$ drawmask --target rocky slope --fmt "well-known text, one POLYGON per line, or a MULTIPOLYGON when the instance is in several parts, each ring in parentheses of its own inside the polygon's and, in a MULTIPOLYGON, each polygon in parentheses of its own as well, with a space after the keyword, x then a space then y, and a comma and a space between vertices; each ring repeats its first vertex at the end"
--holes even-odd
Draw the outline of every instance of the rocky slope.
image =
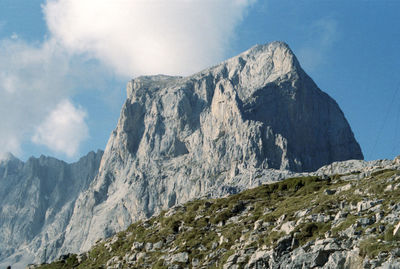
POLYGON ((60 240, 71 217, 75 202, 79 194, 87 188, 97 173, 103 152, 99 150, 97 153, 91 152, 75 163, 69 164, 51 157, 31 158, 24 163, 10 154, 0 162, 0 268, 5 268, 7 264, 13 264, 15 268, 21 267, 34 260, 38 262, 47 260, 60 245, 60 240))
POLYGON ((400 156, 393 161, 388 160, 371 162, 353 161, 342 162, 323 167, 314 173, 297 175, 297 177, 265 185, 223 198, 217 199, 194 200, 166 211, 155 217, 134 223, 126 230, 107 239, 99 240, 90 251, 78 255, 72 254, 62 256, 57 262, 32 268, 186 268, 345 268, 400 268, 400 156))
POLYGON ((363 155, 343 114, 334 100, 320 90, 311 79, 301 68, 295 56, 286 44, 277 41, 266 45, 259 45, 227 61, 189 77, 150 76, 137 78, 128 83, 127 96, 117 127, 109 139, 101 164, 98 175, 87 191, 81 194, 76 202, 73 215, 65 233, 64 241, 59 253, 88 250, 98 238, 108 236, 129 226, 133 221, 150 216, 174 205, 205 195, 218 196, 286 177, 293 171, 312 171, 337 160, 362 159, 363 155))

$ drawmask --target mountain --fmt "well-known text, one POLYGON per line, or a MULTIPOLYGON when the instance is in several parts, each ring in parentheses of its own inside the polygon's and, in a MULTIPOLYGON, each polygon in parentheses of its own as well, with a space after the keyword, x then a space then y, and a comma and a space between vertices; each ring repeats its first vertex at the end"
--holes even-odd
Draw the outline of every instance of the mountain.
POLYGON ((265 45, 258 45, 243 53, 218 65, 188 77, 174 77, 162 75, 139 77, 128 83, 126 101, 123 106, 117 128, 113 131, 106 147, 98 174, 87 190, 79 195, 70 221, 62 238, 63 242, 58 254, 88 250, 97 239, 107 237, 126 228, 135 220, 146 218, 158 213, 162 210, 198 197, 219 197, 268 182, 288 177, 294 172, 313 171, 336 160, 363 159, 362 152, 342 112, 334 100, 321 90, 301 68, 294 54, 284 42, 275 42, 265 45))
POLYGON ((134 223, 126 230, 106 239, 98 241, 89 252, 65 255, 52 264, 32 268, 178 268, 243 268, 247 269, 266 268, 315 268, 334 269, 357 268, 400 268, 400 156, 394 160, 338 162, 324 167, 315 172, 265 185, 223 198, 216 199, 194 200, 162 212, 158 216, 134 223))
POLYGON ((297 173, 313 171, 332 162, 353 159, 363 159, 362 152, 342 112, 334 100, 321 90, 303 70, 287 44, 280 42, 274 42, 266 45, 257 45, 247 51, 220 64, 188 77, 175 77, 162 75, 138 77, 129 82, 127 88, 127 100, 123 106, 117 126, 111 135, 104 152, 91 153, 76 163, 70 165, 49 157, 31 158, 25 164, 9 154, 0 164, 0 203, 1 207, 0 224, 0 266, 12 264, 15 269, 33 261, 39 263, 52 260, 65 253, 86 251, 100 238, 106 238, 125 229, 134 221, 151 217, 166 209, 193 199, 219 197, 240 192, 251 187, 292 177, 297 173))
POLYGON ((9 264, 20 264, 21 267, 34 260, 38 262, 45 261, 60 247, 65 229, 71 217, 75 202, 79 194, 87 189, 97 173, 103 151, 89 153, 77 162, 69 164, 51 157, 30 158, 24 163, 10 154, 0 161, 0 267, 4 268, 9 264))

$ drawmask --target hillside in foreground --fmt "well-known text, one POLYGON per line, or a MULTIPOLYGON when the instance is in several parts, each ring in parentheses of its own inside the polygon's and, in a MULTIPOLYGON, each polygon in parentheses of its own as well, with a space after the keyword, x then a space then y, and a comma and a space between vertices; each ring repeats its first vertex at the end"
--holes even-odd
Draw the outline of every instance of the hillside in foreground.
POLYGON ((134 223, 126 230, 106 239, 99 240, 91 250, 85 253, 64 255, 56 262, 30 268, 48 268, 400 268, 400 230, 398 233, 400 206, 400 158, 393 161, 376 161, 371 165, 343 174, 306 176, 287 179, 276 183, 268 184, 220 199, 195 200, 173 208, 147 220, 134 223))

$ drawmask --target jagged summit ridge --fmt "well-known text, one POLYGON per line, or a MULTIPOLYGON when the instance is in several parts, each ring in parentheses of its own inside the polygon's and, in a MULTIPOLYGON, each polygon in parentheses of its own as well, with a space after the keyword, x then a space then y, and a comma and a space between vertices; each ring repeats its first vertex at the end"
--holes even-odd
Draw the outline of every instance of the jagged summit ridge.
POLYGON ((39 263, 49 259, 53 256, 53 251, 57 252, 60 245, 60 240, 72 214, 75 202, 79 194, 87 189, 97 172, 103 151, 91 152, 74 163, 70 164, 52 157, 41 156, 37 158, 31 157, 25 163, 10 154, 8 159, 0 162, 0 268, 4 268, 12 263, 12 268, 23 268, 34 260, 39 263))
POLYGON ((126 100, 116 129, 112 132, 102 159, 98 175, 87 190, 79 196, 70 222, 67 228, 60 253, 75 252, 88 249, 98 238, 110 236, 114 232, 124 229, 134 220, 151 216, 161 210, 196 197, 207 195, 219 196, 287 176, 292 171, 313 171, 326 164, 342 160, 363 158, 361 150, 342 112, 334 100, 320 90, 312 80, 301 68, 296 58, 288 46, 280 41, 265 45, 259 45, 218 65, 188 77, 152 76, 138 77, 128 83, 126 100))
POLYGON ((4 153, 0 153, 0 163, 6 163, 10 161, 16 160, 17 159, 11 152, 8 152, 4 153))
MULTIPOLYGON (((188 77, 160 75, 148 76, 141 76, 134 79, 128 83, 127 90, 127 98, 131 97, 135 90, 140 89, 154 89, 165 88, 170 86, 188 82, 193 79, 200 79, 205 76, 212 74, 217 78, 224 77, 235 82, 239 82, 239 86, 244 86, 245 89, 257 89, 279 77, 289 76, 301 68, 294 54, 286 43, 277 41, 269 44, 260 45, 256 45, 244 52, 213 67, 207 69, 188 77)), ((246 91, 241 94, 245 95, 246 91)), ((247 95, 251 94, 249 91, 247 95)))

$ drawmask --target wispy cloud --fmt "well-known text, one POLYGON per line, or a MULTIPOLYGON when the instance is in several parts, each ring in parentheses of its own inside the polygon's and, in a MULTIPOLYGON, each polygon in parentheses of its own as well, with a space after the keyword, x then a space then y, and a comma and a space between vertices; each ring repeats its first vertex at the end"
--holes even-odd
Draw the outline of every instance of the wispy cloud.
POLYGON ((49 32, 43 43, 28 43, 18 37, 18 33, 0 41, 0 126, 0 154, 9 151, 17 155, 22 153, 21 145, 29 141, 45 146, 54 152, 61 153, 70 157, 79 153, 79 145, 87 136, 87 119, 79 106, 63 100, 74 100, 74 96, 84 89, 104 88, 104 78, 113 74, 126 79, 137 75, 162 73, 171 74, 189 74, 223 59, 230 40, 234 34, 235 27, 240 23, 248 8, 254 0, 151 0, 147 1, 139 0, 48 0, 42 7, 49 32), (72 118, 61 117, 61 113, 68 113, 72 118), (74 129, 74 125, 79 127, 80 132, 74 129))
POLYGON ((48 43, 36 47, 19 40, 7 39, 0 41, 0 112, 2 124, 0 126, 0 152, 5 152, 10 151, 16 154, 21 152, 20 146, 23 140, 27 139, 28 135, 53 105, 53 103, 67 96, 69 91, 68 87, 58 87, 65 82, 64 78, 69 69, 67 55, 60 53, 54 43, 48 43))
POLYGON ((48 2, 45 7, 45 17, 51 32, 69 51, 90 54, 116 69, 120 74, 131 76, 162 73, 171 74, 189 74, 209 65, 221 60, 237 25, 242 19, 246 9, 254 0, 173 0, 169 1, 157 0, 144 1, 140 0, 113 0, 58 0, 48 2))
POLYGON ((34 136, 32 137, 32 141, 35 143, 44 145, 54 151, 64 153, 71 158, 77 154, 80 145, 88 136, 88 128, 85 122, 86 113, 81 107, 76 107, 68 100, 63 100, 55 108, 36 129, 34 136))
POLYGON ((13 39, 14 40, 19 38, 19 36, 14 32, 13 34, 12 32, 11 39, 13 39))
POLYGON ((316 21, 312 24, 304 29, 304 31, 308 38, 306 42, 303 47, 299 49, 298 56, 300 61, 305 69, 309 70, 313 70, 317 68, 322 64, 323 64, 326 58, 325 56, 329 50, 333 47, 339 36, 338 25, 337 21, 331 18, 324 18, 316 21))
MULTIPOLYGON (((94 64, 87 64, 84 58, 77 58, 72 56, 53 40, 46 41, 42 44, 35 45, 29 44, 19 39, 5 39, 0 41, 0 118, 1 122, 0 129, 0 153, 11 152, 18 155, 22 153, 21 144, 30 140, 38 126, 44 122, 47 115, 53 111, 61 101, 68 98, 86 87, 97 87, 106 71, 94 64), (91 78, 89 83, 87 77, 91 78)), ((47 147, 54 152, 61 152, 71 158, 71 153, 67 148, 63 151, 48 142, 47 147)), ((59 139, 66 138, 61 135, 59 139)))

